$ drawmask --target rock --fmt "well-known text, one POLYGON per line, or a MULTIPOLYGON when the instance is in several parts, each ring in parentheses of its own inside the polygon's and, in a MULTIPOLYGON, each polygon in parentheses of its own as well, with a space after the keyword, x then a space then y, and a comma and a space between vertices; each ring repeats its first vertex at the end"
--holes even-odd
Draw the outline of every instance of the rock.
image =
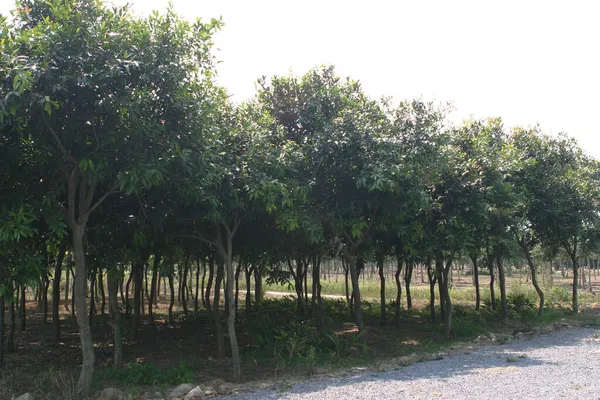
POLYGON ((99 400, 125 400, 125 395, 121 390, 114 388, 107 388, 103 390, 102 391, 98 399, 99 400))
POLYGON ((197 386, 185 395, 184 400, 201 400, 205 399, 205 395, 201 388, 197 386))
POLYGON ((227 383, 221 383, 217 388, 217 393, 221 395, 227 395, 232 393, 232 387, 227 383))
POLYGON ((182 384, 178 386, 172 390, 168 392, 167 399, 170 400, 176 399, 178 398, 182 398, 188 393, 195 388, 195 386, 191 384, 187 383, 186 384, 182 384))
POLYGON ((25 393, 14 400, 33 400, 33 396, 29 393, 25 393))
POLYGON ((479 336, 477 338, 473 340, 474 343, 478 343, 481 342, 482 338, 483 337, 479 336))
POLYGON ((215 389, 211 386, 206 386, 204 390, 203 393, 204 391, 205 396, 209 396, 217 394, 216 393, 215 389))
POLYGON ((495 334, 490 332, 488 335, 489 338, 493 341, 497 340, 496 339, 496 335, 495 334))
POLYGON ((164 397, 163 393, 156 391, 158 392, 150 393, 145 393, 141 398, 140 396, 140 400, 163 400, 165 399, 165 395, 164 397))

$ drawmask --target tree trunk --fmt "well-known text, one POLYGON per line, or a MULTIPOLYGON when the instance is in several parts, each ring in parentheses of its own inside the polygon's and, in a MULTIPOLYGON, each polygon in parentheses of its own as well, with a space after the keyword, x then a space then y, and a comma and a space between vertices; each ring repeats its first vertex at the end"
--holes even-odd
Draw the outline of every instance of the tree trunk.
POLYGON ((105 315, 106 299, 104 285, 104 275, 101 268, 99 268, 98 271, 98 280, 97 282, 100 296, 101 306, 101 315, 103 316, 105 315))
POLYGON ((378 270, 380 281, 380 322, 382 326, 385 326, 387 322, 386 313, 386 308, 385 285, 384 262, 384 257, 382 253, 378 254, 377 263, 378 270))
POLYGON ((204 296, 205 296, 206 309, 210 312, 212 312, 211 301, 211 291, 213 286, 213 282, 215 274, 215 265, 214 258, 211 254, 209 257, 208 263, 209 275, 204 296))
POLYGON ((495 283, 494 268, 493 261, 489 253, 489 249, 486 249, 487 255, 488 268, 490 277, 490 281, 489 288, 490 286, 491 305, 493 310, 496 310, 497 308, 496 300, 495 295, 495 286, 494 288, 495 283))
POLYGON ((42 292, 41 295, 42 310, 43 320, 43 324, 47 324, 48 314, 48 293, 50 282, 50 281, 46 272, 44 275, 42 292))
POLYGON ((414 262, 411 260, 407 262, 407 266, 405 272, 405 285, 407 301, 407 309, 412 309, 412 298, 410 288, 414 266, 414 262))
POLYGON ((347 303, 350 307, 351 303, 350 300, 349 279, 349 269, 346 264, 347 264, 345 259, 342 259, 342 268, 344 269, 345 279, 345 292, 347 303))
POLYGON ((237 266, 235 273, 235 295, 234 299, 235 307, 234 306, 236 315, 238 311, 239 293, 239 276, 241 272, 242 266, 242 260, 240 259, 237 266))
POLYGON ((241 364, 235 328, 236 311, 234 295, 234 282, 235 278, 233 264, 233 235, 227 228, 227 239, 226 237, 227 246, 225 254, 223 254, 226 258, 227 288, 226 295, 229 300, 228 305, 227 326, 230 342, 233 370, 233 381, 239 381, 241 377, 241 364))
POLYGON ((578 261, 575 254, 572 254, 571 256, 573 276, 572 302, 572 310, 574 313, 578 313, 578 261))
POLYGON ((26 289, 25 284, 20 284, 18 292, 20 292, 19 299, 18 317, 20 330, 23 331, 26 329, 26 289))
MULTIPOLYGON (((53 281, 52 304, 53 335, 53 339, 56 341, 60 341, 60 317, 59 313, 60 297, 60 285, 61 279, 62 265, 66 251, 66 247, 67 243, 66 240, 62 240, 60 245, 58 251, 55 262, 55 267, 53 281)), ((68 287, 66 292, 68 293, 68 287)))
POLYGON ((473 264, 473 280, 475 288, 476 293, 476 299, 475 310, 478 311, 480 310, 481 297, 480 293, 479 274, 477 261, 478 255, 476 251, 472 251, 471 253, 470 251, 470 257, 473 264))
POLYGON ((138 336, 138 333, 141 321, 141 314, 142 278, 142 272, 144 264, 145 258, 140 253, 141 259, 134 263, 133 264, 132 272, 133 278, 134 289, 133 304, 133 314, 132 325, 130 335, 130 339, 133 341, 137 340, 138 336))
POLYGON ((15 306, 15 287, 12 278, 9 282, 7 295, 9 296, 8 317, 8 321, 6 343, 6 354, 11 353, 15 351, 14 340, 16 327, 15 306))
POLYGON ((188 312, 188 306, 186 289, 187 285, 187 278, 189 266, 189 261, 186 259, 183 264, 182 269, 182 273, 181 286, 180 284, 181 291, 180 295, 181 303, 183 308, 183 312, 184 316, 187 316, 188 312))
POLYGON ((503 263, 501 254, 498 252, 496 252, 496 265, 497 265, 501 297, 501 308, 502 322, 505 326, 507 324, 508 316, 507 303, 506 292, 506 288, 505 271, 503 263))
POLYGON ((157 250, 154 255, 151 283, 150 292, 148 299, 148 312, 149 322, 152 328, 152 329, 156 329, 156 326, 153 313, 153 306, 156 298, 156 294, 158 287, 158 272, 161 256, 157 250))
POLYGON ((172 325, 173 323, 173 309, 175 301, 175 292, 173 272, 169 274, 168 279, 169 286, 170 292, 170 299, 168 311, 168 316, 169 324, 172 325))
POLYGON ((320 271, 321 265, 321 257, 315 254, 312 261, 313 267, 313 272, 312 276, 313 282, 313 315, 315 315, 317 331, 323 332, 324 328, 324 319, 322 303, 320 278, 321 279, 320 271), (315 300, 316 302, 316 309, 315 306, 315 300))
POLYGON ((262 291, 263 291, 262 286, 262 274, 260 269, 258 265, 257 265, 254 271, 255 281, 255 305, 258 307, 262 299, 263 294, 262 291))
POLYGON ((538 283, 537 278, 537 274, 536 267, 529 251, 526 245, 522 245, 530 270, 531 274, 532 280, 533 285, 537 293, 539 298, 538 315, 540 317, 543 315, 545 299, 544 294, 538 283))
POLYGON ((70 280, 70 279, 72 272, 72 264, 71 255, 69 255, 69 257, 67 261, 66 278, 65 291, 65 298, 64 307, 66 311, 69 311, 69 293, 71 289, 70 280))
POLYGON ((395 316, 396 328, 398 329, 400 328, 401 310, 401 305, 402 287, 400 277, 402 272, 403 264, 403 260, 400 254, 396 255, 397 262, 397 266, 395 274, 395 280, 397 292, 396 297, 395 312, 395 316))
POLYGON ((442 253, 438 252, 436 256, 436 269, 438 272, 438 279, 440 295, 441 304, 442 316, 444 327, 444 336, 450 339, 452 322, 452 304, 449 292, 449 274, 451 269, 452 259, 446 259, 444 264, 444 259, 442 253))
POLYGON ((303 263, 301 257, 298 257, 294 260, 296 267, 295 271, 292 261, 292 257, 287 259, 289 269, 294 279, 294 287, 296 292, 297 298, 297 312, 299 316, 303 316, 305 314, 303 297, 304 293, 303 286, 303 263))
POLYGON ((428 257, 427 262, 427 273, 429 282, 430 296, 430 303, 429 305, 430 309, 430 313, 432 322, 435 322, 436 317, 435 304, 435 287, 437 282, 437 278, 432 268, 432 262, 431 257, 428 257))
POLYGON ((195 313, 199 313, 199 297, 200 287, 199 289, 200 281, 200 260, 199 258, 195 261, 197 261, 196 265, 195 286, 194 305, 194 309, 195 313))
POLYGON ((224 272, 224 267, 223 262, 217 262, 216 280, 215 282, 213 304, 213 320, 216 332, 217 340, 217 351, 219 359, 225 359, 225 350, 223 330, 221 319, 220 308, 220 300, 221 284, 223 280, 224 272))
POLYGON ((249 312, 251 308, 251 300, 252 302, 251 293, 251 281, 253 270, 255 267, 254 265, 250 266, 247 263, 245 267, 246 289, 246 297, 245 302, 246 312, 249 312))
POLYGON ((203 255, 202 259, 202 263, 203 269, 201 284, 201 291, 200 291, 202 303, 204 308, 208 309, 207 303, 206 302, 206 298, 204 294, 205 292, 205 280, 207 272, 207 269, 205 257, 203 255))
POLYGON ((131 283, 133 280, 135 265, 133 262, 131 265, 131 269, 132 269, 125 286, 125 313, 127 316, 130 314, 131 308, 129 293, 131 283))
POLYGON ((95 288, 96 274, 94 273, 90 282, 89 295, 90 300, 89 315, 89 321, 90 327, 93 323, 93 317, 95 313, 95 288))
MULTIPOLYGON (((365 346, 366 344, 365 327, 363 318, 362 309, 361 297, 359 285, 359 279, 358 272, 356 255, 349 251, 345 245, 343 249, 350 274, 353 292, 353 307, 354 315, 361 339, 360 340, 365 346)), ((367 347, 363 347, 364 350, 367 347)))
POLYGON ((85 255, 83 242, 85 231, 85 224, 78 224, 73 227, 73 245, 75 260, 75 297, 76 315, 79 331, 82 353, 82 366, 76 390, 78 399, 88 397, 91 393, 91 383, 93 375, 95 358, 92 336, 89 320, 86 312, 87 308, 86 299, 87 271, 85 263, 85 255))
POLYGON ((113 335, 113 361, 115 366, 119 366, 122 364, 123 356, 123 348, 122 329, 123 325, 122 318, 118 303, 119 276, 116 270, 109 270, 107 273, 107 287, 109 294, 109 310, 112 319, 113 335))

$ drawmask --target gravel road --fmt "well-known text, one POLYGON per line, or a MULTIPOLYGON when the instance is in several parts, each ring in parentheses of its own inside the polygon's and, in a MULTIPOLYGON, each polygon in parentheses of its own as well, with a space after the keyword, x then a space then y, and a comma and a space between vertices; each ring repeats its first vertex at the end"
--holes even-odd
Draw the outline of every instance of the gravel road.
POLYGON ((420 363, 387 372, 367 372, 354 374, 343 378, 318 378, 308 379, 284 392, 265 391, 231 396, 231 400, 278 399, 317 399, 322 400, 345 399, 513 399, 600 399, 600 330, 578 328, 559 331, 527 340, 517 341, 503 345, 493 345, 480 348, 469 354, 451 355, 439 360, 420 363))

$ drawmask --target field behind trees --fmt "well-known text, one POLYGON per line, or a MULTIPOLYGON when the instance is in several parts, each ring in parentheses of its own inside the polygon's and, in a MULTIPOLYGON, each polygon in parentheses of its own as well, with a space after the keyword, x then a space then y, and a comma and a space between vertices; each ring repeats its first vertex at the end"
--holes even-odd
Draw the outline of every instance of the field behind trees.
POLYGON ((514 332, 563 319, 588 323, 595 317, 600 253, 600 164, 567 135, 548 136, 538 126, 506 128, 500 117, 450 124, 450 106, 417 100, 370 99, 356 79, 339 77, 333 66, 317 66, 304 74, 258 78, 255 98, 239 105, 232 102, 226 88, 216 85, 213 35, 224 25, 220 20, 190 22, 169 9, 140 18, 127 7, 106 7, 102 1, 20 0, 11 18, 0 17, 0 362, 6 394, 29 390, 41 395, 86 399, 108 383, 127 390, 222 378, 234 383, 299 371, 305 373, 413 352, 425 354, 458 341, 471 341, 488 331, 514 332), (38 378, 32 378, 35 368, 48 366, 38 378))

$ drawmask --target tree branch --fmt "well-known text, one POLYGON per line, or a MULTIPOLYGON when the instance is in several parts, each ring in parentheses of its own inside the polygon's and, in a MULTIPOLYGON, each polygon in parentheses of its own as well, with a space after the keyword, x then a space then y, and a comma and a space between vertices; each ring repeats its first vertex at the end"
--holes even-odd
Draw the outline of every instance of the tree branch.
POLYGON ((118 183, 115 183, 111 188, 111 189, 106 192, 90 207, 89 212, 90 213, 94 211, 109 195, 119 192, 118 187, 118 183))
POLYGON ((56 144, 60 151, 67 161, 71 162, 75 166, 77 166, 77 162, 75 158, 66 150, 54 128, 52 127, 46 118, 45 113, 42 111, 41 113, 43 121, 47 128, 50 132, 56 144))

